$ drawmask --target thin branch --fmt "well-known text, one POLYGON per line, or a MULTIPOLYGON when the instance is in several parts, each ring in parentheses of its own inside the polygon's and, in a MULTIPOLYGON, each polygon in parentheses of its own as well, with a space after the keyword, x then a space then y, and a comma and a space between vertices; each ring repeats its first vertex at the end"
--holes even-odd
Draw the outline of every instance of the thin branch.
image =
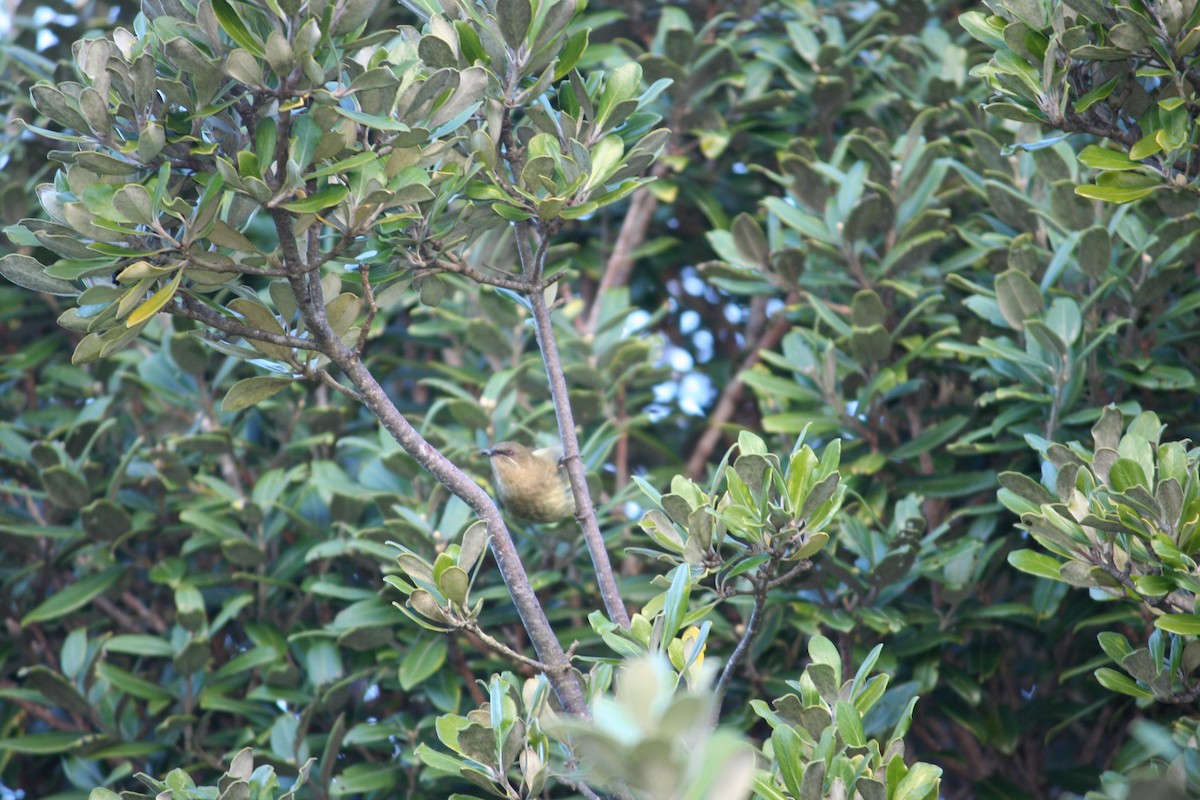
POLYGON ((132 617, 121 610, 109 599, 102 595, 94 598, 93 603, 122 628, 128 631, 137 633, 143 631, 144 627, 136 623, 132 617))
POLYGON ((229 273, 241 275, 250 275, 270 277, 286 277, 287 272, 281 269, 252 267, 241 264, 211 264, 201 263, 189 257, 186 264, 201 270, 218 273, 229 273))
POLYGON ((589 800, 602 800, 601 796, 597 794, 585 783, 567 778, 563 776, 558 776, 559 781, 582 795, 589 800))
POLYGON ((453 254, 441 253, 438 257, 428 268, 437 271, 458 274, 478 283, 522 293, 530 291, 530 285, 528 281, 520 278, 507 278, 491 276, 472 267, 453 254))
POLYGON ((126 591, 121 594, 121 599, 129 606, 155 631, 161 634, 165 634, 169 631, 169 627, 162 617, 148 607, 134 594, 130 591, 126 591))
POLYGON ((1182 692, 1164 696, 1158 695, 1157 699, 1163 702, 1171 704, 1186 704, 1191 703, 1200 697, 1200 683, 1194 685, 1182 692))
MULTIPOLYGON (((812 560, 804 558, 799 560, 785 573, 766 582, 765 589, 770 590, 788 582, 800 574, 812 568, 812 560)), ((750 589, 717 589, 717 593, 723 600, 734 597, 754 595, 758 590, 757 583, 750 589)))
POLYGON ((719 722, 721 709, 725 695, 733 678, 734 673, 748 654, 750 647, 760 628, 763 611, 765 607, 769 580, 768 577, 774 569, 777 560, 773 559, 760 567, 753 580, 755 587, 753 595, 753 606, 742 637, 725 666, 713 691, 713 705, 711 715, 711 723, 714 728, 719 722))
MULTIPOLYGON (((528 294, 534 317, 536 336, 548 377, 563 450, 563 463, 567 471, 576 504, 576 518, 580 525, 591 557, 602 599, 611 620, 626 629, 630 628, 630 620, 619 591, 605 542, 597 522, 594 507, 587 484, 566 383, 554 333, 550 310, 543 292, 535 291, 528 294)), ((540 281, 547 249, 540 245, 536 256, 531 250, 529 241, 530 227, 526 221, 516 223, 516 239, 525 277, 531 282, 540 281)))
POLYGON ((514 661, 530 667, 539 672, 548 672, 547 665, 540 661, 530 658, 511 648, 488 634, 480 627, 476 621, 455 626, 474 635, 486 646, 496 652, 514 661))
POLYGON ((448 636, 448 650, 451 663, 462 679, 475 705, 481 705, 488 700, 480 688, 468 664, 456 638, 448 636))
POLYGON ((181 304, 173 304, 166 309, 173 314, 198 321, 230 335, 285 347, 319 352, 319 348, 312 340, 261 330, 247 325, 235 319, 223 316, 199 303, 184 293, 177 294, 181 304))
POLYGON ((363 403, 363 398, 360 393, 342 384, 333 377, 327 370, 318 368, 314 370, 306 370, 305 374, 318 380, 341 394, 358 403, 363 403))
POLYGON ((359 272, 363 290, 363 299, 367 307, 366 317, 360 329, 359 336, 355 348, 355 355, 361 357, 365 349, 368 335, 378 311, 378 307, 375 300, 373 289, 370 282, 369 267, 368 263, 362 262, 359 266, 359 272))

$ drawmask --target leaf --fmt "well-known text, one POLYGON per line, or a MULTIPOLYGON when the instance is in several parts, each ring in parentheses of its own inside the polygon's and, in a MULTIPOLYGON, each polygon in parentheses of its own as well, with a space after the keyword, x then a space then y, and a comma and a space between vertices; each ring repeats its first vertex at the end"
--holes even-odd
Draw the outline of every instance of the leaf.
POLYGON ((212 8, 222 29, 242 48, 259 57, 264 57, 264 49, 262 43, 251 33, 242 20, 238 11, 234 9, 229 0, 211 0, 212 8))
POLYGON ((1050 556, 1026 549, 1012 551, 1007 558, 1009 564, 1015 568, 1028 574, 1057 581, 1062 581, 1060 570, 1063 563, 1050 556))
POLYGON ((6 752, 30 755, 50 755, 67 752, 86 738, 85 734, 74 731, 58 731, 54 732, 23 734, 14 738, 0 738, 0 752, 6 752))
POLYGON ((907 773, 897 786, 894 794, 890 794, 891 800, 930 800, 937 797, 942 769, 932 764, 921 762, 916 762, 910 767, 907 773))
POLYGON ((502 36, 509 47, 515 50, 523 45, 527 36, 532 15, 530 0, 497 0, 496 7, 496 16, 502 36))
POLYGON ((664 622, 663 633, 664 639, 669 639, 674 637, 681 626, 683 620, 687 613, 691 587, 690 568, 685 564, 676 567, 671 585, 666 594, 663 611, 663 618, 664 622))
POLYGON ((1200 615, 1181 613, 1161 615, 1155 619, 1155 626, 1162 630, 1177 634, 1193 636, 1200 636, 1200 615))
POLYGON ((448 649, 446 637, 439 636, 428 640, 418 639, 410 648, 401 662, 398 675, 401 688, 406 692, 427 679, 440 669, 445 662, 448 649))
POLYGON ((1080 196, 1118 204, 1132 202, 1145 197, 1162 187, 1158 186, 1146 186, 1129 188, 1125 187, 1092 185, 1084 185, 1076 187, 1075 192, 1080 196))
POLYGON ((1042 292, 1029 276, 1020 270, 1008 269, 995 278, 995 286, 997 299, 1002 314, 1007 322, 1016 330, 1022 330, 1026 319, 1043 311, 1043 301, 1042 292))
POLYGON ((293 378, 270 376, 257 376, 245 379, 234 384, 226 394, 222 404, 222 411, 238 411, 253 406, 275 394, 294 382, 293 378))
POLYGON ((67 296, 79 295, 80 291, 70 282, 44 275, 45 267, 35 259, 26 255, 10 253, 0 258, 0 274, 9 281, 23 288, 52 295, 67 296))
POLYGON ((1003 19, 995 15, 989 15, 977 10, 964 11, 959 15, 957 21, 973 38, 997 50, 1007 47, 1003 35, 1005 24, 1003 19))
POLYGON ((862 718, 854 704, 845 700, 838 700, 835 707, 835 716, 838 732, 847 745, 854 747, 861 747, 866 745, 866 738, 862 723, 862 718))
POLYGON ((891 452, 890 458, 896 460, 903 460, 915 457, 934 449, 952 438, 970 421, 966 415, 956 415, 925 430, 917 437, 905 443, 891 452))
POLYGON ((124 576, 126 569, 122 567, 111 567, 105 571, 88 576, 72 583, 49 597, 25 615, 20 622, 21 628, 31 624, 49 621, 66 615, 84 606, 109 589, 124 576))
POLYGON ((179 269, 172 280, 157 291, 147 300, 131 312, 126 321, 126 328, 131 329, 143 323, 160 311, 161 311, 174 296, 180 285, 185 270, 179 269))
POLYGON ((1099 683, 1109 690, 1138 698, 1151 699, 1155 696, 1152 692, 1139 685, 1132 679, 1126 675, 1110 668, 1100 668, 1093 673, 1099 683))
POLYGON ((349 194, 349 187, 338 184, 334 184, 325 187, 306 197, 281 204, 283 209, 298 213, 316 213, 339 203, 349 194))
POLYGON ((1113 150, 1095 145, 1088 145, 1079 152, 1078 159, 1081 163, 1090 168, 1107 171, 1127 171, 1144 169, 1144 165, 1130 159, 1126 153, 1113 150))
POLYGON ((750 214, 743 212, 734 218, 731 228, 731 232, 739 254, 749 264, 765 268, 769 262, 770 251, 766 236, 757 222, 750 214))
POLYGON ((1082 113, 1096 103, 1106 99, 1113 91, 1121 79, 1121 76, 1117 76, 1093 89, 1077 99, 1073 105, 1074 109, 1076 113, 1082 113))
POLYGON ((54 465, 43 470, 41 474, 43 485, 50 499, 54 504, 71 509, 81 509, 90 502, 91 491, 85 479, 72 467, 65 465, 54 465))

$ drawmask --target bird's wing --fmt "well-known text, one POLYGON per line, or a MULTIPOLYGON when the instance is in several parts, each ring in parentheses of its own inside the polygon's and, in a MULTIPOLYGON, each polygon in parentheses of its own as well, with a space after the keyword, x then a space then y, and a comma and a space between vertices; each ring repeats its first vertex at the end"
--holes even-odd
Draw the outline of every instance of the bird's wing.
POLYGON ((562 446, 557 444, 535 450, 532 453, 533 456, 540 459, 550 459, 556 463, 560 463, 563 457, 563 450, 562 446))

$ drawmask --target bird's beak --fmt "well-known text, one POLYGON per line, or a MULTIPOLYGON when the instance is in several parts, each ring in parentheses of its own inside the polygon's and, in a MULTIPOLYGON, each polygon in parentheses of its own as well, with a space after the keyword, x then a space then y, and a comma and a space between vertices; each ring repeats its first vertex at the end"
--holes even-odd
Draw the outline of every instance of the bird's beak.
POLYGON ((492 449, 483 449, 479 451, 479 454, 485 456, 490 457, 493 453, 492 449))

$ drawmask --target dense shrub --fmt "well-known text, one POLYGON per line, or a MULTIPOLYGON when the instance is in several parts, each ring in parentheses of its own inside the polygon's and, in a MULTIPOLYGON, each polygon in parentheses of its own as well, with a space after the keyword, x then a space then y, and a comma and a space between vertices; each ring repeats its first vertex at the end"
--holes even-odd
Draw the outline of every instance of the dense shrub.
POLYGON ((138 791, 169 796, 543 796, 732 797, 1126 797, 1148 783, 1196 794, 1196 523, 1196 219, 1192 202, 1194 8, 1038 2, 968 11, 928 4, 717 4, 435 2, 146 2, 138 19, 95 5, 46 46, 32 12, 2 35, 4 257, 1 455, 0 589, 9 636, 0 649, 0 782, 31 797, 138 791), (582 521, 535 527, 500 516, 480 448, 504 439, 563 446, 582 521))

